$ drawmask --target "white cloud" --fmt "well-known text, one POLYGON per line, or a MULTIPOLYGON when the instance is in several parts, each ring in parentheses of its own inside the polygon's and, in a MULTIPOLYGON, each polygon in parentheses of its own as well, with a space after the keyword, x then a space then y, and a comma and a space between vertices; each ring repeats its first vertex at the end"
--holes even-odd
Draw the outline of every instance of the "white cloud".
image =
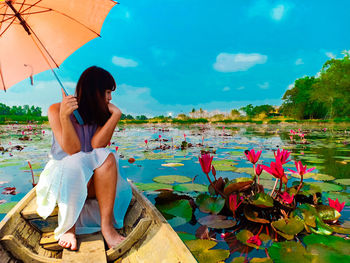
POLYGON ((243 86, 241 86, 236 89, 238 90, 244 90, 246 88, 243 86))
POLYGON ((138 62, 135 61, 131 59, 115 56, 113 56, 112 61, 112 63, 118 66, 123 67, 136 67, 138 66, 138 62))
POLYGON ((175 57, 176 56, 176 52, 172 50, 168 50, 157 47, 151 47, 151 51, 155 60, 158 65, 165 66, 171 62, 175 57))
MULTIPOLYGON (((60 102, 62 99, 62 94, 60 86, 56 80, 50 81, 34 81, 34 86, 29 85, 25 82, 22 82, 9 89, 6 93, 2 93, 0 97, 0 102, 5 104, 9 106, 20 105, 33 105, 38 106, 42 108, 42 115, 47 115, 47 110, 50 105, 54 103, 60 102)), ((63 82, 63 85, 66 89, 69 94, 74 94, 76 83, 72 82, 63 82)))
POLYGON ((336 58, 336 54, 335 56, 334 53, 330 52, 326 52, 325 55, 330 58, 333 59, 331 58, 336 58))
POLYGON ((230 90, 231 88, 229 86, 225 86, 222 91, 224 91, 225 92, 230 90))
POLYGON ((300 65, 304 64, 303 60, 300 58, 298 58, 295 63, 295 65, 300 65))
POLYGON ((271 14, 272 19, 276 20, 278 21, 282 19, 284 14, 286 10, 284 5, 281 4, 277 6, 272 9, 271 14))
POLYGON ((252 1, 252 5, 251 6, 248 10, 248 16, 251 17, 262 17, 266 18, 271 19, 274 21, 278 22, 285 18, 290 10, 294 8, 294 4, 290 2, 284 1, 283 2, 279 1, 281 3, 274 3, 273 1, 263 0, 255 0, 257 1, 252 1))
POLYGON ((269 87, 269 83, 267 82, 262 83, 264 84, 258 84, 258 87, 261 89, 268 89, 269 87))
POLYGON ((294 88, 294 83, 287 86, 289 87, 286 89, 290 90, 294 88))
POLYGON ((216 57, 216 61, 213 66, 215 70, 219 71, 220 72, 230 72, 245 71, 254 66, 257 64, 262 64, 266 63, 267 59, 267 56, 256 53, 247 54, 243 53, 232 54, 228 53, 221 53, 216 57))

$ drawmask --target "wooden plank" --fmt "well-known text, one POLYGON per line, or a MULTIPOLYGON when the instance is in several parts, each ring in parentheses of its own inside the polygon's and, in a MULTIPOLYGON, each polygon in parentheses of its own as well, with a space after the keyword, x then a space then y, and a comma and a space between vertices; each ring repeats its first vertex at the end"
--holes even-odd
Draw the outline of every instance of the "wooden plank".
MULTIPOLYGON (((41 218, 37 213, 37 207, 36 198, 35 196, 21 212, 22 217, 23 217, 26 219, 32 219, 41 218)), ((56 206, 50 216, 57 216, 58 214, 58 206, 56 206)))
POLYGON ((171 225, 163 224, 160 226, 152 227, 147 234, 145 239, 133 246, 127 254, 125 254, 121 260, 118 260, 118 263, 146 263, 150 262, 183 263, 196 263, 196 260, 178 236, 170 226, 171 225))
POLYGON ((47 233, 43 233, 40 241, 40 245, 42 245, 45 249, 57 251, 63 250, 63 249, 58 243, 58 239, 57 241, 54 237, 54 232, 51 232, 47 233))
POLYGON ((40 255, 34 253, 29 249, 23 245, 20 241, 13 236, 11 235, 5 235, 1 240, 2 245, 16 257, 25 263, 29 262, 31 263, 35 262, 46 263, 58 263, 62 261, 58 259, 44 257, 40 255))
POLYGON ((29 220, 30 224, 36 228, 37 229, 44 233, 51 232, 55 231, 54 230, 58 225, 58 221, 57 216, 52 216, 54 217, 49 217, 45 220, 41 218, 29 220))
POLYGON ((103 237, 100 231, 94 234, 84 235, 77 236, 78 242, 78 251, 73 251, 66 249, 63 250, 62 263, 85 262, 97 262, 102 263, 107 262, 103 237))

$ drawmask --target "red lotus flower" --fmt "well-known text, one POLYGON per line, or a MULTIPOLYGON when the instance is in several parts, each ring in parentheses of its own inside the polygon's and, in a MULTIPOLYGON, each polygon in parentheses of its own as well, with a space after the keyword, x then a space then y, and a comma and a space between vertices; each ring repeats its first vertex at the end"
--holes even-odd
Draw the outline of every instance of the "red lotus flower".
POLYGON ((145 142, 146 145, 148 142, 148 140, 143 141, 145 142))
POLYGON ((245 154, 249 161, 253 164, 255 164, 259 159, 262 152, 263 151, 257 151, 257 152, 256 154, 254 149, 249 150, 251 151, 247 150, 246 149, 245 154))
POLYGON ((289 158, 290 152, 284 149, 281 152, 280 149, 278 149, 277 152, 274 152, 274 155, 277 162, 277 158, 278 159, 281 161, 282 165, 290 161, 291 160, 286 160, 289 158))
POLYGON ((256 176, 257 174, 258 176, 262 173, 263 169, 263 167, 259 164, 258 164, 255 169, 256 176))
POLYGON ((161 137, 163 136, 159 135, 159 139, 161 139, 161 137))
POLYGON ((265 171, 277 178, 282 180, 283 183, 287 183, 288 181, 288 180, 284 172, 284 167, 283 169, 282 163, 280 159, 276 158, 276 162, 271 162, 271 163, 270 167, 263 165, 262 166, 265 171))
POLYGON ((116 146, 115 149, 117 152, 119 147, 117 146, 116 146))
POLYGON ((303 166, 301 161, 295 161, 295 163, 297 171, 296 171, 289 169, 287 169, 293 173, 299 174, 300 176, 304 176, 303 175, 312 171, 316 168, 314 167, 306 170, 307 165, 303 166))
POLYGON ((202 154, 200 158, 199 156, 199 161, 201 165, 202 169, 205 174, 209 174, 209 173, 211 170, 211 165, 213 158, 214 157, 209 155, 211 154, 202 154))
POLYGON ((251 237, 247 240, 247 243, 254 244, 258 246, 261 246, 262 245, 262 241, 260 240, 259 235, 255 235, 251 237))
POLYGON ((290 131, 291 134, 295 135, 296 133, 292 128, 290 131))
POLYGON ((286 192, 285 192, 281 194, 280 193, 280 197, 284 200, 282 201, 287 204, 291 204, 292 203, 294 198, 294 194, 290 195, 286 192))
POLYGON ((331 200, 333 199, 328 198, 329 204, 329 206, 335 209, 340 213, 343 209, 345 205, 345 202, 344 202, 341 204, 339 203, 338 198, 335 200, 331 200))

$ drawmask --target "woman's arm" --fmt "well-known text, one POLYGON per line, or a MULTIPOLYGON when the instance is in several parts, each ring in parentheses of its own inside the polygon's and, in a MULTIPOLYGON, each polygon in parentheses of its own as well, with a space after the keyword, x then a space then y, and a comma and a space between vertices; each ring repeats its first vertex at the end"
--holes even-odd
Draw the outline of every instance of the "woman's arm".
POLYGON ((49 122, 55 137, 61 147, 63 151, 70 155, 74 154, 80 151, 81 147, 79 138, 71 121, 70 116, 74 110, 78 108, 78 104, 76 98, 70 95, 66 96, 62 90, 63 97, 62 102, 54 104, 49 107, 48 114, 49 122))
POLYGON ((100 148, 105 147, 107 146, 111 139, 116 126, 120 119, 122 114, 119 108, 118 108, 114 105, 110 103, 108 105, 109 110, 111 114, 110 118, 107 121, 103 126, 98 128, 91 141, 92 148, 100 148))

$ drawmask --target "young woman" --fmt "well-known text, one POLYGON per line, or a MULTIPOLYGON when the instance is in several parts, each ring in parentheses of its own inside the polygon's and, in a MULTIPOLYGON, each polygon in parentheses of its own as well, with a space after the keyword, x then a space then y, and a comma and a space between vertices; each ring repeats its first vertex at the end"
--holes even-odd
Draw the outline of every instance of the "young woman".
POLYGON ((53 141, 50 154, 50 159, 41 175, 37 188, 37 213, 44 218, 49 217, 57 203, 59 208, 58 219, 58 226, 55 230, 55 236, 61 246, 73 250, 77 250, 76 234, 85 234, 101 231, 108 246, 114 247, 125 239, 114 229, 123 227, 123 220, 132 196, 131 188, 128 182, 122 177, 118 168, 118 158, 106 147, 110 141, 116 126, 121 116, 121 111, 111 103, 111 93, 116 89, 116 84, 111 74, 100 67, 93 66, 83 72, 77 84, 75 96, 66 96, 62 90, 63 97, 62 102, 51 105, 48 111, 49 122, 53 132, 53 141), (77 109, 84 120, 84 125, 78 124, 72 113, 77 109))

